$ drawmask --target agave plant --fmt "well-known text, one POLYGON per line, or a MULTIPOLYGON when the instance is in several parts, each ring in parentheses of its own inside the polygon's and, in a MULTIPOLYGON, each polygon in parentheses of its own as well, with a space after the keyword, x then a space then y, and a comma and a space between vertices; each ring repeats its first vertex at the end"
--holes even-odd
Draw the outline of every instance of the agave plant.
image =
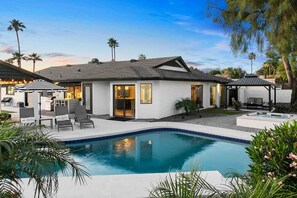
POLYGON ((7 124, 3 124, 0 128, 0 197, 22 197, 22 191, 21 186, 23 177, 29 178, 29 183, 33 183, 35 191, 34 197, 38 197, 42 194, 45 197, 52 197, 57 191, 59 186, 58 179, 58 173, 60 170, 63 176, 70 175, 75 178, 75 182, 82 184, 86 182, 85 177, 90 177, 82 165, 74 161, 70 155, 70 151, 65 144, 51 137, 45 133, 37 126, 31 125, 20 127, 7 124))
POLYGON ((277 180, 268 180, 264 181, 260 180, 254 185, 249 185, 249 177, 239 177, 231 179, 231 181, 225 185, 225 189, 218 189, 212 185, 207 182, 201 177, 200 173, 196 171, 193 171, 189 173, 177 173, 173 176, 169 174, 164 180, 158 183, 149 193, 149 198, 195 198, 204 197, 227 198, 285 198, 296 197, 295 193, 283 189, 282 183, 284 180, 284 178, 277 180))

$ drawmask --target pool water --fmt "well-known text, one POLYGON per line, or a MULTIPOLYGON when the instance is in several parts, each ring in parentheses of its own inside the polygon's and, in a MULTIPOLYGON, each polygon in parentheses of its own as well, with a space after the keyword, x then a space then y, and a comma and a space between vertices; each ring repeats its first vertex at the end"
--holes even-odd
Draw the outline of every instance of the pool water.
POLYGON ((287 119, 291 116, 290 115, 282 114, 265 113, 264 113, 252 113, 247 115, 252 116, 259 117, 272 118, 287 119))
POLYGON ((74 159, 87 167, 90 174, 96 175, 130 174, 153 173, 159 173, 179 171, 190 171, 195 168, 201 170, 218 170, 221 174, 225 175, 232 172, 243 173, 247 171, 250 160, 245 151, 246 144, 230 142, 216 139, 216 140, 194 135, 169 131, 160 131, 151 133, 131 135, 124 137, 86 142, 77 144, 69 144, 73 154, 74 159))

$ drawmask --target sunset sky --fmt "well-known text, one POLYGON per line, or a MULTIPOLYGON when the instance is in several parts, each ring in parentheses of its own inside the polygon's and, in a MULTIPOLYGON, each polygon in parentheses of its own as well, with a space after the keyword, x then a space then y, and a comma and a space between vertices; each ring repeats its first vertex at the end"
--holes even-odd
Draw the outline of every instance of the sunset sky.
MULTIPOLYGON (((40 54, 44 61, 37 63, 37 70, 47 67, 69 64, 84 63, 95 57, 102 61, 111 61, 110 49, 107 44, 107 39, 113 37, 118 40, 120 46, 116 50, 117 60, 127 60, 138 57, 141 52, 149 58, 172 56, 182 56, 189 65, 196 66, 200 69, 210 68, 241 67, 250 72, 250 62, 245 54, 235 58, 229 47, 230 39, 219 26, 213 23, 211 18, 207 18, 207 0, 131 0, 127 1, 119 0, 58 0, 15 0, 11 1, 2 1, 0 9, 0 59, 4 60, 11 57, 11 53, 17 49, 15 33, 6 30, 10 20, 17 19, 23 22, 27 27, 20 35, 22 53, 27 54, 34 52, 40 54)), ((257 56, 254 67, 254 71, 265 61, 264 55, 256 52, 257 56)), ((32 62, 22 62, 25 69, 32 70, 32 62)), ((256 49, 249 49, 255 52, 256 49)))

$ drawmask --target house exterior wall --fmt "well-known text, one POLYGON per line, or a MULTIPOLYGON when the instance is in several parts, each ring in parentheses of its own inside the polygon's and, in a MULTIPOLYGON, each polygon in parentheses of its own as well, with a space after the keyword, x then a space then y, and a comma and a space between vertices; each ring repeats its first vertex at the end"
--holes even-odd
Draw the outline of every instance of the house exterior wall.
POLYGON ((181 110, 177 111, 175 108, 175 103, 182 98, 191 98, 191 85, 203 85, 203 104, 204 108, 214 107, 210 105, 210 86, 216 86, 216 103, 218 107, 220 103, 219 90, 219 86, 217 83, 199 82, 175 81, 165 81, 154 80, 150 81, 111 81, 109 82, 105 81, 101 81, 87 82, 92 84, 93 88, 93 114, 97 115, 110 114, 108 115, 113 116, 114 103, 113 98, 114 91, 113 89, 114 85, 135 85, 135 119, 157 119, 181 113, 181 110), (143 83, 152 83, 152 104, 140 104, 140 85, 143 83))
POLYGON ((1 88, 1 100, 5 97, 12 97, 13 99, 13 106, 16 106, 18 102, 24 102, 25 98, 25 94, 24 93, 16 92, 15 91, 14 95, 7 95, 6 92, 6 86, 2 85, 1 88))
MULTIPOLYGON (((241 87, 239 90, 239 99, 242 103, 246 103, 247 102, 247 98, 251 97, 262 98, 264 102, 268 102, 268 91, 266 88, 262 87, 241 87)), ((276 92, 276 102, 279 103, 290 103, 292 90, 277 89, 276 92)), ((272 88, 271 93, 271 99, 274 100, 274 91, 272 88)))
MULTIPOLYGON (((96 82, 91 82, 92 84, 92 91, 93 97, 92 95, 93 110, 93 114, 98 115, 110 114, 109 113, 109 109, 110 111, 109 104, 110 100, 112 100, 112 98, 110 98, 110 88, 109 90, 110 83, 105 81, 94 81, 96 82)), ((90 83, 89 81, 88 83, 90 83)))
MULTIPOLYGON (((214 107, 210 105, 210 86, 213 85, 217 85, 214 83, 195 82, 177 81, 159 81, 159 88, 157 88, 157 94, 156 98, 159 102, 159 104, 157 104, 158 108, 154 110, 158 112, 158 113, 155 118, 160 118, 169 116, 181 113, 181 110, 177 111, 175 107, 176 102, 182 98, 191 98, 191 85, 203 85, 203 104, 204 108, 207 108, 214 107)), ((219 100, 217 100, 217 106, 219 106, 219 100)), ((154 101, 154 97, 153 95, 153 99, 154 101)))

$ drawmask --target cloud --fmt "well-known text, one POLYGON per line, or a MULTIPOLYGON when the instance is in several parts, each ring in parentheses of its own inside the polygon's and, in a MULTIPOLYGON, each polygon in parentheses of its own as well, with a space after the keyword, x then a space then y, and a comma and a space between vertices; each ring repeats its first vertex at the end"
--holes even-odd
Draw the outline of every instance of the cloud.
POLYGON ((174 23, 180 26, 189 26, 192 24, 190 22, 180 21, 175 21, 174 23))
POLYGON ((194 61, 196 62, 192 61, 189 61, 185 63, 190 67, 198 67, 204 65, 204 63, 199 61, 194 61))
POLYGON ((5 53, 10 54, 14 52, 14 50, 12 46, 8 45, 2 45, 4 46, 0 46, 0 53, 5 53))
POLYGON ((225 51, 230 51, 230 46, 229 42, 223 41, 221 42, 219 42, 214 45, 214 48, 218 50, 225 51))
POLYGON ((71 57, 73 56, 65 53, 53 52, 55 53, 49 53, 43 54, 44 57, 53 58, 54 58, 61 57, 59 58, 64 57, 71 57))
POLYGON ((216 36, 224 38, 227 38, 228 36, 222 32, 218 31, 210 30, 205 29, 207 30, 196 30, 198 29, 194 30, 194 32, 201 34, 207 35, 210 36, 216 36))

